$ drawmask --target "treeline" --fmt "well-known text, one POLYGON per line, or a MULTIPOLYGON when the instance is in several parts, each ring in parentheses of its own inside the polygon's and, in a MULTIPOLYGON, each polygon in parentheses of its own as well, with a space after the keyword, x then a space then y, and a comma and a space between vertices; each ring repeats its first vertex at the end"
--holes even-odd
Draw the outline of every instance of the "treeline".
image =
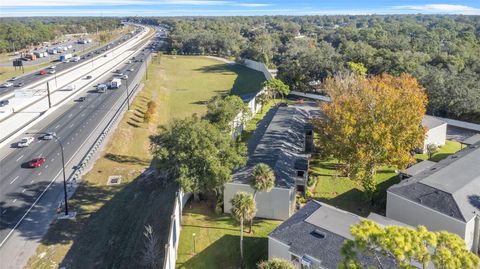
POLYGON ((0 53, 9 52, 22 49, 32 45, 37 45, 43 42, 50 41, 59 36, 66 34, 89 32, 112 30, 120 27, 120 19, 115 18, 77 17, 33 17, 31 18, 0 18, 0 53))
POLYGON ((263 62, 272 67, 278 68, 278 77, 288 84, 292 90, 305 91, 314 91, 321 87, 319 83, 329 76, 348 69, 348 63, 357 63, 366 67, 369 75, 377 75, 385 72, 395 75, 409 73, 415 76, 426 89, 429 99, 428 112, 432 114, 476 122, 480 122, 480 16, 416 15, 403 15, 379 16, 303 16, 299 17, 281 16, 262 17, 174 18, 149 18, 145 20, 151 23, 167 25, 171 30, 168 52, 180 54, 209 54, 237 58, 244 57, 263 62))

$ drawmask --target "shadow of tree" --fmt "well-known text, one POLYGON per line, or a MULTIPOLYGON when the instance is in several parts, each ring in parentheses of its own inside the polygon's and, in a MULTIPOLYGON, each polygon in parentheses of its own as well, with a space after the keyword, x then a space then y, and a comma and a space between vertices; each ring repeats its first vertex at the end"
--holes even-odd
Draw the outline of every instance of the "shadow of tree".
POLYGON ((126 163, 137 164, 146 166, 150 163, 148 159, 142 159, 137 157, 125 155, 121 155, 117 154, 108 153, 104 155, 104 157, 112 161, 120 163, 126 163))

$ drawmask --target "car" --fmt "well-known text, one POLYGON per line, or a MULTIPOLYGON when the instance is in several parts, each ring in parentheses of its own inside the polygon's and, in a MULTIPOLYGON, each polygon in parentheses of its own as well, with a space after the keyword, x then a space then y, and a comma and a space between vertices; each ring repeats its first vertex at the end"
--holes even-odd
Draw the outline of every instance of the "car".
POLYGON ((46 159, 42 157, 38 158, 36 158, 32 160, 29 163, 28 161, 28 166, 31 168, 36 168, 41 167, 44 162, 45 164, 46 159))
POLYGON ((28 147, 34 140, 34 138, 32 137, 25 137, 21 139, 17 144, 18 147, 28 147))
POLYGON ((130 59, 127 63, 127 64, 131 64, 132 62, 130 59))
POLYGON ((7 88, 13 85, 13 83, 9 82, 7 82, 1 85, 2 88, 7 88))
POLYGON ((3 107, 8 105, 9 104, 9 100, 0 100, 0 107, 3 107))
POLYGON ((8 81, 16 81, 18 78, 17 77, 13 77, 8 81))
POLYGON ((81 97, 77 99, 79 100, 77 101, 82 102, 86 100, 86 97, 81 97))
POLYGON ((128 79, 128 75, 124 75, 120 77, 122 78, 120 79, 126 79, 124 80, 128 79))
POLYGON ((21 82, 16 84, 15 83, 14 87, 22 87, 26 84, 22 82, 21 82))
POLYGON ((51 74, 55 74, 56 72, 57 71, 53 69, 48 72, 51 74))
POLYGON ((134 68, 131 68, 126 71, 128 71, 133 72, 134 70, 134 68))
POLYGON ((49 69, 56 69, 56 66, 54 65, 52 66, 50 66, 49 69))
POLYGON ((43 135, 42 139, 45 140, 52 140, 56 135, 56 133, 54 132, 48 132, 44 135, 43 135))
POLYGON ((119 76, 120 76, 120 77, 124 75, 124 73, 120 72, 116 75, 119 76))
POLYGON ((109 54, 105 54, 104 57, 107 57, 108 55, 109 54))
POLYGON ((44 75, 48 74, 48 72, 44 70, 41 70, 39 73, 39 75, 44 75))

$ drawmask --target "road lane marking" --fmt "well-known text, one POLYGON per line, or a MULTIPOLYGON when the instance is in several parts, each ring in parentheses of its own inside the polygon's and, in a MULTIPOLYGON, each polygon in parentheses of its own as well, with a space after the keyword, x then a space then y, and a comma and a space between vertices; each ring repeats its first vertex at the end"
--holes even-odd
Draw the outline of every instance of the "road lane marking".
POLYGON ((11 202, 15 203, 17 200, 18 199, 15 199, 11 202))
POLYGON ((57 124, 59 125, 55 126, 55 130, 56 129, 61 125, 57 124))
POLYGON ((41 172, 39 172, 38 175, 39 176, 43 173, 41 172))
POLYGON ((6 209, 2 211, 2 214, 4 214, 8 211, 6 209))
POLYGON ((71 114, 67 117, 70 118, 74 115, 71 114))
POLYGON ((31 184, 34 183, 34 180, 31 180, 31 184))
POLYGON ((22 192, 23 193, 27 190, 25 189, 23 189, 22 192))
POLYGON ((52 158, 51 161, 52 162, 56 159, 52 158))
POLYGON ((22 155, 15 161, 17 162, 22 158, 23 158, 24 155, 22 155))
POLYGON ((14 178, 10 183, 11 184, 12 184, 20 177, 18 176, 14 178))

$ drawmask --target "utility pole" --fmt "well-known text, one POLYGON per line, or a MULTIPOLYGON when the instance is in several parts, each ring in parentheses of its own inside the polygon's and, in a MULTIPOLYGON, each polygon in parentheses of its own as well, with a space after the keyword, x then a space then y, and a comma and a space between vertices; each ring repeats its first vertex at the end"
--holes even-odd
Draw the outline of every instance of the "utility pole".
POLYGON ((50 92, 49 81, 47 81, 47 90, 48 100, 49 108, 51 108, 51 103, 50 92))

